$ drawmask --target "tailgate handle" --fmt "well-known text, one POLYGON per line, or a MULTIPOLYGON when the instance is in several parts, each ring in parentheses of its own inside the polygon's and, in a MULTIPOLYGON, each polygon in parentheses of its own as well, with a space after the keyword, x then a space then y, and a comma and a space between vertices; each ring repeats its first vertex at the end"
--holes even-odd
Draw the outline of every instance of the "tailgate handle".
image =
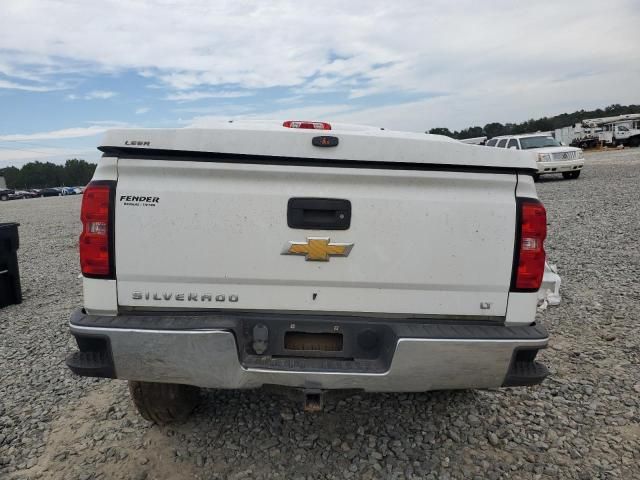
POLYGON ((351 201, 342 199, 315 198, 302 197, 298 198, 290 198, 288 202, 287 215, 287 220, 289 228, 302 229, 339 230, 345 230, 350 227, 351 213, 351 201))

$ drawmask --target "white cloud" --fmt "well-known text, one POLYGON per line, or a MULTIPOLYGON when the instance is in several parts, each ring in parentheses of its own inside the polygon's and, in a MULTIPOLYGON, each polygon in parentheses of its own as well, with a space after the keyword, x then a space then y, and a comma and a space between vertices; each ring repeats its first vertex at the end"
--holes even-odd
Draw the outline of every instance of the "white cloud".
POLYGON ((107 128, 123 128, 127 127, 132 126, 127 122, 112 120, 91 120, 85 122, 92 126, 99 126, 107 128))
POLYGON ((117 95, 117 93, 112 91, 93 91, 88 93, 85 97, 85 99, 108 99, 113 97, 117 95))
POLYGON ((49 131, 32 133, 8 134, 0 135, 0 167, 11 165, 19 166, 30 161, 41 160, 52 161, 56 163, 62 162, 67 159, 75 157, 89 159, 97 159, 101 154, 93 147, 87 147, 87 143, 98 143, 93 140, 86 140, 103 133, 110 128, 122 128, 128 126, 128 123, 107 120, 103 121, 92 121, 89 127, 78 127, 49 131), (56 147, 56 141, 63 141, 60 147, 56 147), (47 140, 47 144, 40 143, 47 140))
POLYGON ((434 127, 442 126, 459 129, 475 125, 482 126, 490 122, 518 122, 547 115, 553 115, 568 111, 596 108, 617 102, 619 97, 633 98, 637 93, 634 73, 622 74, 604 73, 577 79, 568 79, 557 82, 536 82, 504 89, 491 96, 479 95, 472 91, 414 101, 376 107, 357 108, 347 103, 283 108, 260 113, 250 112, 239 112, 221 107, 215 115, 200 115, 182 123, 188 126, 206 127, 221 121, 232 119, 297 119, 364 124, 393 129, 422 132, 434 127), (617 90, 610 89, 598 98, 588 99, 590 93, 603 84, 618 84, 617 90))
POLYGON ((64 139, 88 137, 97 135, 107 130, 110 125, 92 125, 88 127, 82 127, 70 128, 52 131, 23 134, 10 134, 0 135, 0 141, 9 142, 16 142, 34 140, 57 140, 64 139))
POLYGON ((26 91, 33 92, 48 92, 62 89, 63 87, 48 86, 38 85, 32 85, 5 80, 0 79, 0 89, 5 89, 26 91))
POLYGON ((97 99, 104 100, 111 98, 117 95, 117 93, 112 91, 95 90, 82 95, 72 94, 67 95, 67 99, 72 100, 93 100, 97 99))
POLYGON ((151 108, 147 107, 140 107, 135 110, 135 114, 137 115, 141 115, 149 112, 151 108))
MULTIPOLYGON (((233 97, 250 91, 256 94, 255 111, 264 111, 261 88, 290 89, 304 106, 310 94, 339 92, 350 101, 339 110, 317 108, 317 112, 374 123, 420 130, 436 125, 458 127, 495 120, 508 121, 575 108, 640 101, 640 37, 637 26, 640 19, 640 5, 637 0, 620 0, 606 10, 607 22, 602 21, 603 8, 601 0, 540 1, 527 3, 498 0, 483 3, 472 0, 448 1, 327 0, 309 3, 290 0, 275 2, 232 2, 148 0, 107 0, 99 2, 28 1, 3 2, 0 35, 0 70, 7 78, 0 81, 0 87, 37 91, 74 83, 84 76, 135 71, 151 85, 163 87, 158 96, 177 102, 233 97), (378 95, 380 107, 367 107, 368 97, 378 95), (408 94, 417 99, 410 103, 397 103, 408 94)), ((72 98, 87 98, 91 93, 72 98)))
MULTIPOLYGON (((266 113, 245 113, 235 114, 232 110, 227 116, 223 110, 219 114, 213 115, 201 115, 184 122, 186 126, 190 127, 203 128, 222 122, 232 120, 270 120, 276 122, 281 122, 285 120, 310 120, 325 121, 338 120, 353 110, 351 106, 344 104, 310 106, 299 108, 290 108, 275 110, 266 113)), ((371 123, 369 118, 369 122, 365 121, 360 121, 356 123, 371 123)))
POLYGON ((198 100, 212 98, 234 98, 247 97, 255 94, 251 92, 233 91, 181 91, 167 95, 166 100, 177 101, 181 102, 198 100))
POLYGON ((459 2, 408 0, 396 3, 380 0, 341 1, 327 0, 306 6, 298 1, 213 3, 208 0, 192 0, 187 3, 116 0, 80 3, 35 0, 3 5, 3 27, 0 31, 0 46, 9 51, 26 52, 30 58, 45 58, 52 68, 65 68, 71 60, 76 68, 92 68, 111 72, 131 68, 148 77, 154 77, 179 90, 194 89, 202 86, 237 85, 247 89, 277 86, 299 86, 314 75, 336 75, 337 81, 356 75, 367 76, 377 88, 427 91, 485 87, 493 80, 493 88, 541 74, 575 72, 591 65, 606 69, 632 66, 640 57, 637 34, 638 6, 633 0, 623 0, 607 11, 607 24, 601 22, 602 3, 598 0, 562 2, 542 1, 528 6, 500 0, 490 4, 468 0, 459 2), (377 70, 373 67, 387 64, 393 66, 377 70), (163 36, 157 32, 172 32, 163 36))

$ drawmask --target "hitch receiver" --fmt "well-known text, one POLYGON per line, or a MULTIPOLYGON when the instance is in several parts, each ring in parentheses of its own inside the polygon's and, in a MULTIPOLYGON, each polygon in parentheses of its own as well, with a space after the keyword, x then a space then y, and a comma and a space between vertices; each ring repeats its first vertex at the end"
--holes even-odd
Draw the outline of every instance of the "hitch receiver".
POLYGON ((324 398, 324 393, 322 390, 310 389, 305 389, 303 392, 303 408, 305 412, 318 412, 323 410, 324 398))

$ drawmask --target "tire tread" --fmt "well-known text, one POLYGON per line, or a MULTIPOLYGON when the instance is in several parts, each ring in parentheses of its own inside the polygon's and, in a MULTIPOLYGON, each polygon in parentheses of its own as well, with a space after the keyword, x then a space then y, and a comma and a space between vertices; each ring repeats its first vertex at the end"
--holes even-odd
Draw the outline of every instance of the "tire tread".
POLYGON ((142 417, 148 421, 162 425, 165 424, 184 421, 198 404, 200 388, 188 385, 157 383, 133 381, 129 381, 129 391, 134 405, 142 417))

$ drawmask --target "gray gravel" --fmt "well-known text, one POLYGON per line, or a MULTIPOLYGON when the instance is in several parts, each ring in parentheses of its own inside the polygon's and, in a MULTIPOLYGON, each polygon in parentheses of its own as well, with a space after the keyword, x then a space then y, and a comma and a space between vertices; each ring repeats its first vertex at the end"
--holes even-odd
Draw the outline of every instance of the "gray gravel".
POLYGON ((80 199, 75 197, 25 200, 0 204, 0 219, 19 221, 22 246, 19 252, 24 289, 24 304, 0 309, 0 479, 53 478, 86 479, 109 478, 306 479, 310 478, 551 479, 640 479, 640 341, 638 316, 640 311, 640 149, 588 154, 582 178, 568 182, 551 176, 538 183, 538 190, 547 207, 550 224, 548 250, 563 279, 563 303, 539 314, 552 333, 551 347, 541 355, 553 373, 543 386, 510 390, 357 396, 331 402, 322 414, 304 414, 289 400, 261 392, 206 392, 196 415, 185 425, 160 428, 143 422, 131 407, 124 382, 75 378, 63 365, 64 356, 75 347, 65 327, 70 311, 82 302, 76 250, 80 199))

